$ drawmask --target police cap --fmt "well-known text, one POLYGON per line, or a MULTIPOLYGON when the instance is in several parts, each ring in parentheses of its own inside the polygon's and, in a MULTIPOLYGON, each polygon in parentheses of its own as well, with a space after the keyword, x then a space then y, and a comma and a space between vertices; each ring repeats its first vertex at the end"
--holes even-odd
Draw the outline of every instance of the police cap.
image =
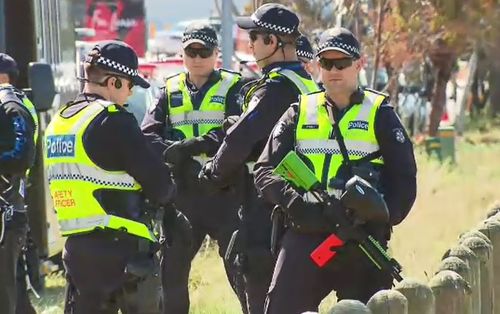
POLYGON ((91 51, 98 51, 97 55, 88 55, 84 62, 94 64, 103 69, 111 71, 115 73, 123 74, 125 76, 131 79, 134 84, 148 89, 151 85, 143 78, 139 75, 138 68, 138 58, 136 53, 132 47, 121 41, 106 41, 96 45, 91 51))
POLYGON ((279 35, 285 35, 298 34, 298 29, 300 21, 298 16, 284 5, 273 3, 269 3, 261 6, 250 16, 236 17, 236 23, 240 28, 249 30, 254 29, 263 29, 279 35))
POLYGON ((360 58, 360 44, 359 42, 352 32, 345 28, 339 27, 335 27, 326 30, 321 34, 318 45, 318 50, 317 55, 323 52, 328 51, 338 51, 343 53, 353 58, 358 59, 360 58))
POLYGON ((211 48, 212 49, 218 45, 218 40, 216 32, 214 28, 210 24, 201 22, 195 22, 188 25, 185 30, 183 34, 182 41, 183 48, 187 47, 193 43, 198 43, 203 45, 207 48, 211 48))
POLYGON ((308 61, 311 61, 314 57, 314 51, 310 42, 306 36, 302 35, 297 39, 296 44, 296 51, 297 55, 300 59, 304 59, 308 61))
POLYGON ((18 72, 18 68, 16 62, 12 57, 5 53, 0 53, 0 73, 7 73, 18 72))

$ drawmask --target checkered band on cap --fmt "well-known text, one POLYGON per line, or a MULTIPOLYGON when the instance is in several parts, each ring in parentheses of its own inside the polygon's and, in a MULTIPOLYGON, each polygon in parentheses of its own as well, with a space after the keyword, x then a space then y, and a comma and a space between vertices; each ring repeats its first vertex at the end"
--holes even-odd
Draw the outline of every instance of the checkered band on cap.
POLYGON ((202 41, 210 43, 214 45, 216 45, 218 44, 217 39, 215 39, 211 37, 201 33, 192 33, 190 34, 184 35, 182 39, 182 43, 184 43, 189 40, 194 39, 202 40, 202 41))
POLYGON ((279 32, 277 33, 291 34, 295 32, 296 30, 295 28, 291 28, 283 26, 273 24, 261 21, 254 15, 256 14, 252 14, 251 17, 252 21, 258 26, 265 29, 272 31, 279 32))
POLYGON ((95 61, 100 64, 105 65, 127 75, 131 77, 134 77, 139 75, 138 70, 135 70, 117 62, 101 56, 95 61))
POLYGON ((302 50, 297 50, 296 52, 298 57, 304 57, 302 58, 312 59, 314 58, 314 54, 311 52, 306 51, 302 50))
POLYGON ((334 48, 334 47, 343 49, 353 54, 360 55, 359 49, 351 45, 346 44, 338 40, 331 40, 324 43, 320 46, 318 47, 318 51, 320 51, 326 48, 334 48))

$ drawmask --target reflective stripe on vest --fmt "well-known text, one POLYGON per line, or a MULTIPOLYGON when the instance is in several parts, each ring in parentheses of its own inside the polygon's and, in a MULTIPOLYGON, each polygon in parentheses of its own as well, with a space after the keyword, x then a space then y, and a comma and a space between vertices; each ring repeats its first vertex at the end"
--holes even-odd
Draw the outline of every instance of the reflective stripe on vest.
POLYGON ((251 87, 247 92, 245 96, 245 101, 243 105, 243 112, 246 112, 249 108, 249 103, 251 100, 253 93, 259 88, 264 85, 267 77, 272 78, 284 77, 290 81, 299 90, 300 94, 307 94, 319 91, 319 87, 312 79, 304 78, 298 74, 294 71, 289 69, 275 68, 268 73, 251 87))
POLYGON ((156 241, 154 235, 146 225, 136 221, 108 214, 93 194, 99 189, 136 192, 141 191, 141 186, 128 174, 124 171, 111 171, 105 170, 95 164, 88 155, 83 144, 83 137, 87 128, 96 117, 104 111, 112 112, 118 110, 113 103, 101 100, 97 100, 89 105, 73 116, 68 118, 62 118, 61 113, 65 107, 56 114, 48 126, 45 135, 45 161, 51 194, 63 236, 83 233, 104 228, 123 231, 136 236, 145 238, 151 241, 156 241))
POLYGON ((229 91, 240 79, 239 75, 221 71, 221 79, 208 90, 198 110, 194 110, 190 95, 186 83, 186 73, 182 73, 167 80, 166 85, 166 92, 168 99, 168 118, 173 128, 182 132, 187 139, 206 134, 211 130, 222 126, 225 116, 227 95, 229 91), (181 95, 180 99, 176 99, 179 105, 173 100, 174 94, 181 95))
MULTIPOLYGON (((316 176, 323 186, 327 187, 330 180, 335 177, 343 161, 338 142, 333 137, 333 127, 326 109, 326 101, 325 92, 301 96, 299 103, 299 116, 296 131, 296 151, 309 160, 316 176), (327 156, 331 156, 329 163, 326 166, 327 156)), ((340 120, 339 127, 344 139, 350 160, 358 160, 379 150, 379 146, 374 132, 375 114, 386 97, 369 91, 365 91, 365 96, 362 104, 356 104, 349 109, 340 120)), ((383 164, 382 158, 369 161, 376 164, 383 164)))

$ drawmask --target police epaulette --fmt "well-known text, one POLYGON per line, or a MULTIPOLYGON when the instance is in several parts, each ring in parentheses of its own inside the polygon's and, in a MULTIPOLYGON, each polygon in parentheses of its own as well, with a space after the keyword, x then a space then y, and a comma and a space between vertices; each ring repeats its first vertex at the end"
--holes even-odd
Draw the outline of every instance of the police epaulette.
POLYGON ((164 82, 165 82, 170 79, 174 77, 178 76, 184 72, 179 72, 174 74, 173 74, 164 78, 164 82))
POLYGON ((241 73, 240 73, 236 71, 223 68, 222 68, 217 69, 221 72, 225 72, 236 75, 241 76, 241 73))
POLYGON ((380 95, 384 96, 388 98, 390 96, 389 94, 378 91, 371 88, 365 88, 363 89, 374 93, 380 95))

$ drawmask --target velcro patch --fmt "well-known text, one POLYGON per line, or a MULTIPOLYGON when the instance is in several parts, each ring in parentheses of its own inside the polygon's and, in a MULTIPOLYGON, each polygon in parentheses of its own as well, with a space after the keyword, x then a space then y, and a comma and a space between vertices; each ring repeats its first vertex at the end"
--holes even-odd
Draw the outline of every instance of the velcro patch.
POLYGON ((369 123, 366 121, 356 120, 358 121, 350 121, 348 125, 348 130, 353 129, 368 130, 369 123))
POLYGON ((75 135, 52 135, 47 137, 47 158, 62 157, 75 157, 75 135))

